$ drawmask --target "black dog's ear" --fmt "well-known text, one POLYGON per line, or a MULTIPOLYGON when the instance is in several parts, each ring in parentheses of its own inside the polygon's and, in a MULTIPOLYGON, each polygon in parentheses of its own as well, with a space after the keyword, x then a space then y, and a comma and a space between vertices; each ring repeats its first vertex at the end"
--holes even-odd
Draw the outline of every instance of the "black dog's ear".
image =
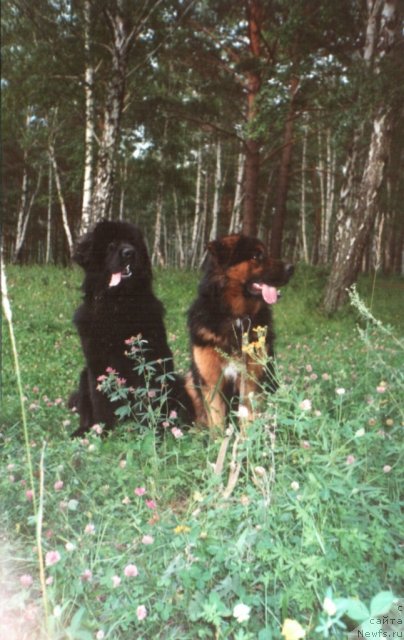
POLYGON ((90 264, 90 258, 92 250, 93 238, 93 233, 89 232, 79 238, 76 244, 75 251, 73 255, 73 260, 80 266, 84 269, 90 264))

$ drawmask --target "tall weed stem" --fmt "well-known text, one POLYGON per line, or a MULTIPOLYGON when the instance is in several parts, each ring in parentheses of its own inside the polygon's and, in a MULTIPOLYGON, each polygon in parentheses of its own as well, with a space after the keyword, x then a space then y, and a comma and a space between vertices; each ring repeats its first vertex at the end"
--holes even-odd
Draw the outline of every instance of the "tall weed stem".
POLYGON ((41 476, 40 485, 39 508, 38 508, 35 487, 32 461, 30 449, 29 434, 22 383, 17 346, 14 331, 11 306, 8 294, 7 282, 3 257, 1 257, 1 289, 2 305, 5 318, 9 328, 10 339, 20 405, 26 456, 32 499, 33 508, 36 525, 36 541, 38 556, 40 579, 45 616, 45 627, 47 630, 48 610, 47 593, 46 589, 44 563, 41 541, 42 513, 43 499, 43 459, 44 451, 43 449, 41 460, 41 476))

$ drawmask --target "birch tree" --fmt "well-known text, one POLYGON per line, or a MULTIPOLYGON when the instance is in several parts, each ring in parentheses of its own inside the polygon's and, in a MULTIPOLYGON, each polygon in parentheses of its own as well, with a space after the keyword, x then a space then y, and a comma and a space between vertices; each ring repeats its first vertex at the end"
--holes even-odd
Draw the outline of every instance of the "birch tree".
MULTIPOLYGON (((116 156, 120 133, 120 126, 124 101, 129 50, 137 32, 137 28, 130 29, 127 17, 125 15, 125 0, 117 0, 113 7, 104 12, 111 34, 110 50, 111 54, 111 67, 109 80, 107 85, 102 127, 99 144, 97 163, 91 207, 91 216, 84 221, 93 223, 102 218, 107 218, 111 216, 114 191, 114 177, 116 162, 116 156)), ((82 224, 82 231, 86 230, 85 224, 82 224)))
POLYGON ((85 71, 84 83, 85 101, 85 154, 84 167, 83 188, 82 207, 80 229, 80 235, 84 234, 88 229, 92 222, 92 203, 94 183, 94 155, 95 133, 95 107, 94 84, 94 70, 91 53, 91 34, 92 14, 91 10, 92 6, 91 0, 85 0, 83 10, 84 36, 84 49, 85 71))
MULTIPOLYGON (((382 100, 375 110, 371 124, 371 134, 364 166, 357 191, 353 196, 351 206, 348 206, 355 178, 355 156, 357 152, 357 144, 355 139, 351 156, 347 160, 344 179, 341 191, 335 231, 332 267, 324 298, 324 308, 327 313, 335 312, 347 300, 347 289, 355 282, 359 272, 364 251, 368 243, 378 210, 378 194, 382 183, 384 170, 390 147, 393 115, 392 104, 382 100)), ((367 0, 367 12, 366 35, 363 57, 365 64, 375 76, 380 74, 380 62, 391 52, 397 38, 398 12, 396 0, 367 0)), ((384 74, 388 71, 384 59, 384 74)))
POLYGON ((209 240, 213 240, 217 237, 218 233, 218 226, 220 206, 220 201, 222 178, 222 167, 221 146, 221 142, 219 138, 216 143, 216 164, 215 168, 214 191, 214 196, 212 210, 212 222, 209 236, 209 240))

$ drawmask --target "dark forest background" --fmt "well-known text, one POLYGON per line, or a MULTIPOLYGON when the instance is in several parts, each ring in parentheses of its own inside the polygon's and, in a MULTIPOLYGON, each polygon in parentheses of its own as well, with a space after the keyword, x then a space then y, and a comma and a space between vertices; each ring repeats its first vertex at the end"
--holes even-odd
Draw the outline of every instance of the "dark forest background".
POLYGON ((403 214, 404 62, 402 1, 392 0, 248 0, 240 2, 160 0, 11 0, 3 3, 2 29, 3 221, 3 249, 7 262, 69 264, 75 239, 102 217, 130 219, 143 229, 155 266, 199 267, 208 239, 233 231, 261 236, 269 245, 272 255, 326 267, 330 274, 323 305, 331 313, 345 301, 346 289, 362 271, 380 269, 387 274, 403 274, 404 225, 403 214))

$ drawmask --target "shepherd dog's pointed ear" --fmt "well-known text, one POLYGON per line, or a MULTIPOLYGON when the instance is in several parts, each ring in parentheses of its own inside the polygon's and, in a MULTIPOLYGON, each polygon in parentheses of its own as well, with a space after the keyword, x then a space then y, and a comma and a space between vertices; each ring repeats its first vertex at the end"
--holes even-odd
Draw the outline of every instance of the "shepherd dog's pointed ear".
POLYGON ((78 239, 73 256, 73 260, 80 266, 84 269, 86 269, 90 263, 90 259, 92 250, 93 238, 93 233, 89 232, 84 235, 78 239))
POLYGON ((220 252, 220 244, 221 244, 219 240, 213 240, 208 243, 206 247, 206 251, 210 254, 215 257, 218 257, 220 252))
POLYGON ((225 236, 216 240, 210 241, 207 246, 207 251, 210 256, 212 256, 216 263, 225 267, 231 260, 240 237, 238 234, 232 234, 234 235, 225 236))

